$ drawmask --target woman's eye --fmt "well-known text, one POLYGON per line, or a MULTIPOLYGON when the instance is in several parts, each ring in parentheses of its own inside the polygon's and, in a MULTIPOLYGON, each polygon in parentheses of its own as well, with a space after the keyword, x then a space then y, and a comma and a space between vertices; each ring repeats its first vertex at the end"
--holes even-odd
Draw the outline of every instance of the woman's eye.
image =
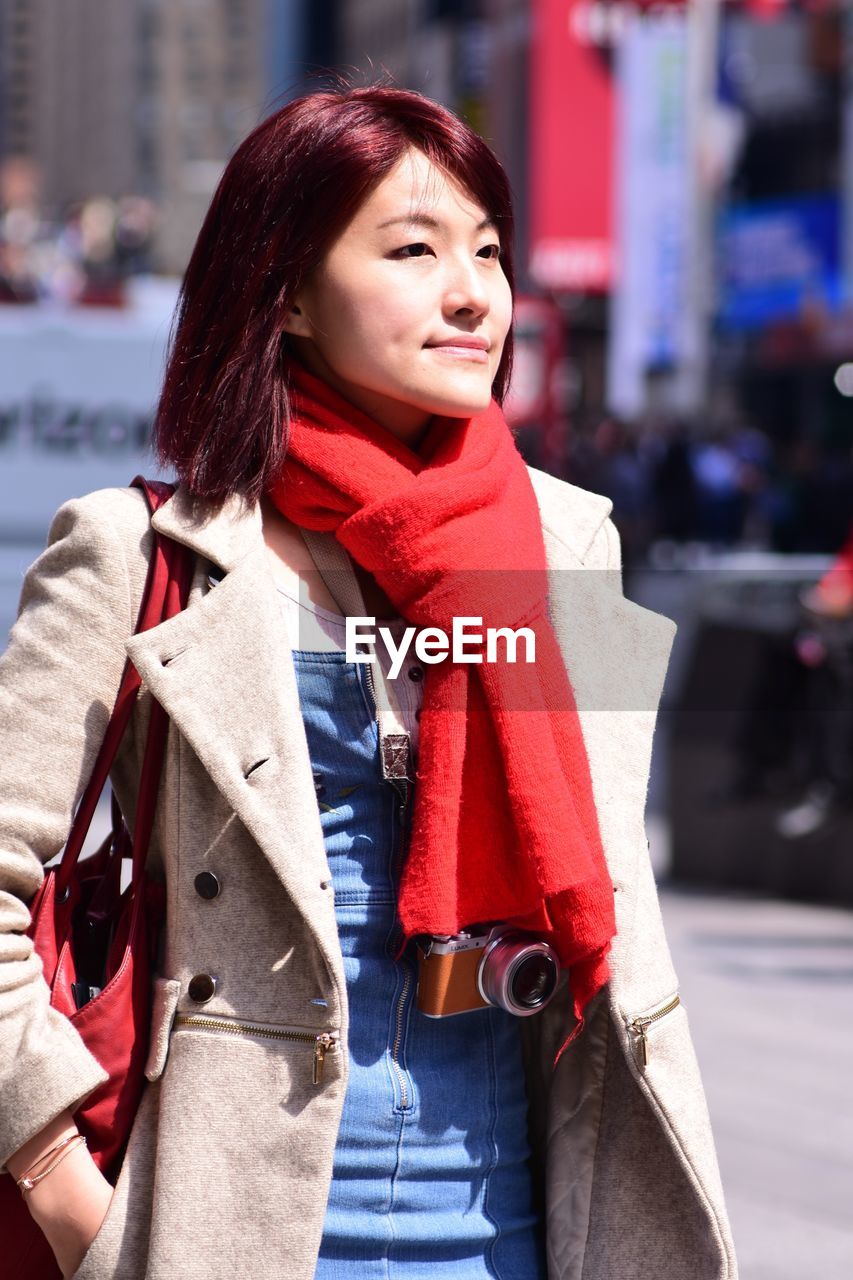
POLYGON ((396 251, 396 255, 402 257, 421 257, 430 252, 429 246, 422 242, 418 242, 404 246, 400 249, 396 251))
MULTIPOLYGON (((416 242, 404 246, 394 251, 392 256, 402 258, 421 258, 434 252, 426 242, 416 242)), ((499 259, 501 253, 500 244, 490 244, 477 251, 477 256, 486 258, 493 261, 499 259)))

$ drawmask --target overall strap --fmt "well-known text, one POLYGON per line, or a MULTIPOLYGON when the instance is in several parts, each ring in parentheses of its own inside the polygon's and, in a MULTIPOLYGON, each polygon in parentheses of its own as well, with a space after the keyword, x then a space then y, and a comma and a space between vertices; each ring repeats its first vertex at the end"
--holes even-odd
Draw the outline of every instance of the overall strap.
MULTIPOLYGON (((349 555, 332 534, 300 528, 300 532, 320 574, 343 616, 368 616, 363 594, 349 555)), ((387 679, 380 663, 376 661, 373 665, 383 776, 387 779, 411 778, 410 765, 411 754, 409 736, 404 726, 399 703, 391 680, 387 679)))

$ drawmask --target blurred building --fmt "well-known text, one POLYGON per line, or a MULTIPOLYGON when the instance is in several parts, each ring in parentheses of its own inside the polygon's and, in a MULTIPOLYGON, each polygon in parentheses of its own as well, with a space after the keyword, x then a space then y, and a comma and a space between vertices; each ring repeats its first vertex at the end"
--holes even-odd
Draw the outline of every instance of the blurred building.
POLYGON ((128 146, 134 101, 135 26, 133 5, 102 6, 95 0, 70 0, 59 7, 42 0, 0 0, 0 57, 2 61, 2 154, 24 156, 37 161, 43 173, 43 196, 51 202, 72 202, 97 192, 120 193, 133 189, 135 170, 133 148, 128 146))
POLYGON ((140 88, 135 116, 138 175, 161 208, 161 229, 157 244, 160 261, 171 271, 182 271, 223 168, 235 148, 264 116, 268 83, 265 60, 266 0, 137 0, 139 32, 137 72, 140 88))
POLYGON ((40 200, 49 217, 58 219, 93 196, 116 200, 131 193, 154 200, 160 212, 154 265, 165 272, 181 273, 219 174, 238 143, 268 113, 299 92, 323 86, 340 74, 351 81, 388 77, 399 85, 416 88, 456 109, 493 143, 508 169, 518 201, 522 244, 526 236, 528 47, 530 27, 530 0, 127 0, 107 7, 99 0, 0 0, 0 162, 11 157, 31 162, 40 177, 40 200))
POLYGON ((414 63, 415 42, 413 36, 419 24, 421 5, 417 0, 345 0, 338 8, 339 17, 338 50, 340 65, 370 74, 372 68, 375 73, 388 72, 398 82, 411 85, 417 73, 414 63))
POLYGON ((0 160, 15 156, 33 161, 41 175, 41 200, 54 216, 92 197, 146 196, 156 201, 162 213, 155 265, 167 272, 181 272, 218 178, 235 146, 267 112, 273 70, 268 61, 269 0, 126 0, 112 5, 95 0, 0 0, 0 160))
MULTIPOLYGON (((509 173, 517 203, 520 245, 526 243, 528 64, 531 16, 531 0, 342 0, 338 8, 337 61, 343 72, 356 80, 380 78, 386 73, 397 85, 415 89, 457 111, 493 145, 509 173)), ((519 264, 523 275, 526 267, 523 254, 519 264)))

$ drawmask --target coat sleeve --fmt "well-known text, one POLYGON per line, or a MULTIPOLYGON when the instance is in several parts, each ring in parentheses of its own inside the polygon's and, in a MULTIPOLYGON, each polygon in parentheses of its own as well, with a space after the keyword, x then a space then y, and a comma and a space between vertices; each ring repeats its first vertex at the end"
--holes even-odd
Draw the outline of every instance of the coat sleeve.
POLYGON ((143 496, 133 490, 105 490, 65 504, 54 517, 47 548, 28 570, 8 648, 0 660, 0 1165, 65 1108, 73 1109, 107 1077, 68 1019, 51 1008, 42 965, 26 932, 30 923, 29 903, 44 878, 43 866, 63 848, 77 802, 90 775, 113 706, 125 660, 124 642, 135 626, 134 601, 138 600, 147 560, 148 523, 143 496))

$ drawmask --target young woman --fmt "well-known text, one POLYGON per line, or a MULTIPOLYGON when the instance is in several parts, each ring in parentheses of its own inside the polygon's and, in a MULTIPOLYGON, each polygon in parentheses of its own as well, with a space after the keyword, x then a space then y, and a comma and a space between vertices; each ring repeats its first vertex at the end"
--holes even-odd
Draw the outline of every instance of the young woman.
POLYGON ((448 111, 413 93, 369 87, 310 96, 290 104, 255 129, 227 166, 188 267, 157 420, 157 447, 181 485, 152 523, 196 553, 194 589, 182 615, 130 639, 151 543, 148 518, 136 490, 105 490, 64 506, 25 585, 20 616, 0 671, 0 961, 0 1158, 15 1178, 74 1129, 73 1110, 104 1076, 67 1021, 52 1011, 24 930, 43 864, 60 849, 81 783, 88 775, 128 651, 144 681, 135 719, 112 779, 125 813, 132 812, 144 722, 153 696, 170 714, 170 738, 149 865, 168 887, 145 1090, 115 1189, 78 1146, 27 1197, 66 1275, 88 1280, 246 1276, 535 1280, 735 1277, 736 1271, 701 1084, 661 925, 642 825, 651 736, 674 627, 621 597, 618 543, 606 501, 524 466, 499 407, 511 369, 511 199, 502 169, 484 142, 448 111), (466 931, 537 949, 507 1008, 441 940, 466 931), (475 641, 453 655, 441 646, 461 618, 533 638, 534 661, 511 661, 475 641), (347 618, 373 618, 388 634, 347 653, 347 618), (539 1006, 557 966, 561 982, 546 1008, 539 1006), (433 644, 412 648, 412 627, 433 644))

